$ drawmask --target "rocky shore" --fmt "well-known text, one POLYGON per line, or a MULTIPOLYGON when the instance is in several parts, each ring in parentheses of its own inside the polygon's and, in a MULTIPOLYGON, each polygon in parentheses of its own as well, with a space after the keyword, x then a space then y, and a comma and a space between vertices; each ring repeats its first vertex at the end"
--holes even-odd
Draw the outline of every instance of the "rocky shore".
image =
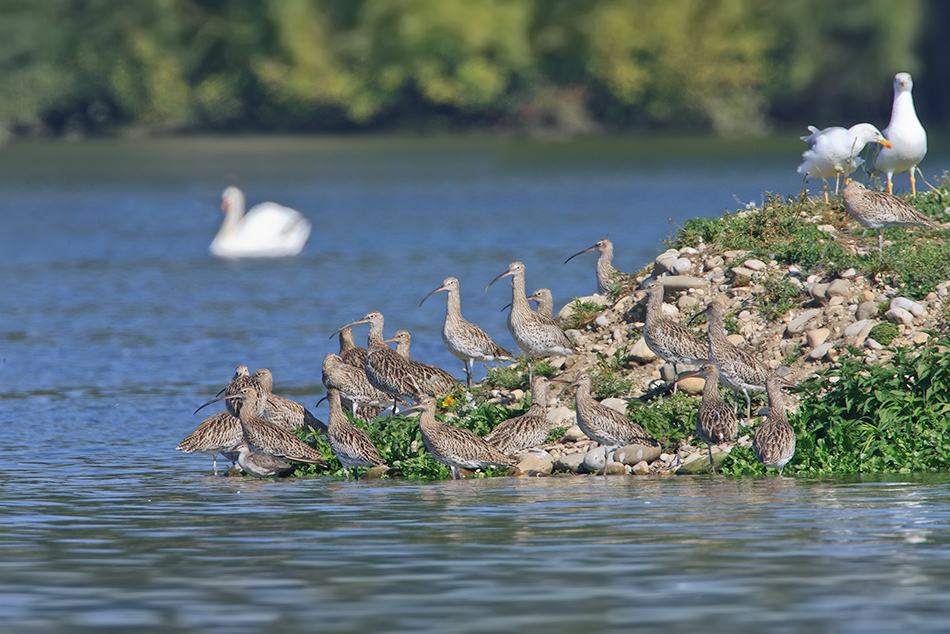
MULTIPOLYGON (((831 274, 802 271, 798 266, 751 255, 747 250, 725 250, 701 242, 694 247, 670 248, 635 276, 640 285, 657 278, 666 286, 665 313, 684 324, 716 297, 723 303, 732 342, 755 353, 787 381, 799 382, 834 364, 844 354, 858 354, 865 365, 886 363, 898 348, 925 344, 934 330, 946 327, 949 279, 916 301, 885 271, 871 272, 850 268, 831 274)), ((600 295, 578 298, 562 308, 557 315, 562 324, 571 324, 579 307, 600 306, 598 312, 567 332, 581 352, 574 357, 548 359, 555 376, 570 378, 579 372, 605 367, 605 360, 612 360, 612 372, 632 387, 619 398, 606 398, 603 403, 624 413, 634 403, 648 408, 670 396, 663 388, 674 376, 672 366, 657 359, 642 341, 645 299, 634 292, 615 301, 600 295)), ((600 473, 606 468, 606 475, 689 474, 707 472, 710 467, 706 447, 691 433, 696 421, 692 414, 680 422, 687 435, 678 445, 659 448, 634 445, 608 452, 586 437, 574 423, 573 398, 561 394, 548 399, 548 418, 553 428, 568 427, 560 439, 522 453, 514 474, 534 475, 600 473)), ((801 222, 812 222, 826 237, 854 251, 860 250, 860 237, 843 218, 839 225, 821 223, 828 216, 804 217, 801 222)), ((743 420, 736 442, 712 448, 716 465, 736 447, 750 446, 752 429, 767 409, 753 410, 753 420, 743 420)), ((489 401, 501 404, 518 404, 524 396, 523 390, 488 389, 489 401)), ((695 378, 679 382, 679 390, 694 397, 702 392, 703 379, 695 378)), ((787 404, 791 412, 797 407, 797 397, 790 396, 787 404)), ((697 334, 705 333, 704 320, 693 327, 697 334)), ((739 213, 756 214, 759 209, 748 209, 739 213)))

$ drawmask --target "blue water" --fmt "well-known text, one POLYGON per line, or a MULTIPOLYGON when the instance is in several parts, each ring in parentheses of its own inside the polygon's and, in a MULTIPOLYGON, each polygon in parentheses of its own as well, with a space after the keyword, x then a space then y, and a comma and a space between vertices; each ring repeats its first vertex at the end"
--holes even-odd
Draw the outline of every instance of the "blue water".
MULTIPOLYGON (((276 389, 312 407, 321 394, 320 367, 323 355, 338 348, 330 333, 373 309, 385 313, 387 334, 404 327, 413 333, 413 356, 463 374, 441 343, 442 295, 418 302, 450 274, 461 280, 463 313, 511 348, 501 307, 511 300, 508 283, 483 289, 516 258, 526 263, 528 289, 550 286, 558 306, 594 290, 594 254, 563 260, 605 236, 615 243, 615 266, 632 272, 654 259, 674 225, 760 200, 765 190, 796 196, 800 147, 792 143, 754 144, 623 139, 572 143, 463 139, 246 139, 12 143, 0 148, 0 416, 4 432, 0 483, 0 629, 18 632, 78 631, 579 632, 657 631, 792 632, 945 631, 950 602, 949 498, 946 477, 855 481, 733 480, 718 478, 565 478, 446 482, 343 482, 328 478, 266 482, 213 478, 209 457, 182 454, 173 449, 202 419, 191 412, 221 388, 239 363, 273 370, 276 389), (220 223, 220 191, 228 184, 243 186, 250 204, 269 199, 298 209, 313 221, 314 233, 300 257, 271 261, 222 262, 206 251, 220 223)), ((950 161, 928 156, 927 178, 950 161)))

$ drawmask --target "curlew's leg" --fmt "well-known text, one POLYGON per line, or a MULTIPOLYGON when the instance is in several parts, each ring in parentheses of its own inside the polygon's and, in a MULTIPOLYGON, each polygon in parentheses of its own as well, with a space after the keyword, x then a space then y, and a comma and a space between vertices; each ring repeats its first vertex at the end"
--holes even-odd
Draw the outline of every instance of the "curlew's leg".
POLYGON ((673 389, 674 396, 677 392, 678 382, 674 379, 678 376, 676 364, 675 362, 672 363, 673 367, 674 380, 673 389))
POLYGON ((883 260, 883 238, 882 231, 883 230, 879 229, 877 230, 879 241, 879 260, 883 260))
POLYGON ((710 465, 711 467, 711 473, 715 474, 715 468, 714 461, 711 449, 711 445, 707 445, 710 465))
POLYGON ((461 478, 460 477, 457 466, 450 466, 453 481, 454 480, 458 480, 461 478))
POLYGON ((526 361, 529 372, 529 387, 533 381, 533 374, 530 357, 526 357, 526 361))
POLYGON ((744 389, 743 392, 745 396, 747 403, 747 413, 746 420, 751 419, 751 401, 750 396, 747 390, 744 389))
POLYGON ((467 381, 467 390, 471 389, 472 378, 473 372, 473 360, 469 360, 464 363, 464 368, 466 373, 467 381))
POLYGON ((217 454, 216 453, 213 457, 213 473, 216 477, 217 476, 219 475, 216 462, 217 458, 217 454))
POLYGON ((343 468, 345 476, 345 480, 347 481, 351 480, 350 479, 347 466, 343 465, 343 468))

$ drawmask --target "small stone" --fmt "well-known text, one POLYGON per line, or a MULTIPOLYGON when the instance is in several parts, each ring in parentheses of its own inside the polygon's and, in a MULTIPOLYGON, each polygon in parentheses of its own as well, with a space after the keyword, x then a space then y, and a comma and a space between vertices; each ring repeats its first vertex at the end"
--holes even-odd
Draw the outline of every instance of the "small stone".
POLYGON ((631 473, 635 475, 649 475, 651 471, 649 465, 646 461, 642 461, 637 463, 631 467, 631 473))
POLYGON ((830 286, 828 283, 816 283, 809 286, 806 285, 806 290, 812 297, 821 301, 826 301, 828 298, 827 291, 830 286))
POLYGON ((575 442, 587 439, 586 435, 576 424, 569 427, 562 438, 562 439, 575 442))
POLYGON ((676 276, 664 277, 659 280, 663 285, 666 292, 673 292, 687 290, 695 288, 708 288, 709 282, 703 278, 685 275, 678 275, 676 276))
POLYGON ((828 352, 834 347, 834 343, 824 343, 810 351, 808 355, 808 359, 815 361, 817 361, 825 357, 828 352))
POLYGON ((654 261, 654 267, 653 271, 654 275, 659 275, 670 272, 673 263, 678 258, 678 252, 674 251, 668 251, 656 257, 654 261))
POLYGON ((831 333, 830 329, 826 328, 819 328, 817 329, 811 330, 806 333, 806 340, 809 347, 815 348, 823 344, 827 340, 831 333))
POLYGON ((377 465, 366 470, 361 477, 362 480, 376 480, 384 476, 389 474, 392 469, 391 467, 383 465, 377 465))
POLYGON ((645 340, 641 337, 633 346, 628 356, 629 358, 638 363, 643 364, 649 363, 656 359, 656 355, 652 352, 646 344, 645 340))
POLYGON ((520 403, 524 399, 525 393, 522 389, 515 389, 510 392, 510 400, 515 403, 520 403))
POLYGON ((627 406, 627 402, 622 399, 614 397, 610 397, 601 401, 601 404, 614 410, 622 414, 625 414, 627 406))
POLYGON ((708 270, 714 269, 718 267, 722 267, 725 263, 723 258, 717 255, 713 255, 708 257, 704 260, 704 267, 708 270))
POLYGON ((851 324, 844 330, 843 335, 846 337, 852 337, 857 336, 866 325, 873 321, 869 319, 864 319, 855 322, 851 324))
POLYGON ((676 377, 676 373, 674 369, 674 365, 671 363, 665 363, 660 369, 660 373, 661 377, 665 382, 669 382, 673 381, 676 377))
POLYGON ((609 323, 608 319, 602 314, 595 318, 594 322, 597 326, 602 328, 607 326, 609 323))
POLYGON ((870 332, 876 323, 876 322, 872 320, 868 320, 867 322, 855 338, 853 344, 858 347, 863 346, 870 332))
POLYGON ((878 314, 878 307, 876 303, 870 299, 859 304, 855 314, 855 318, 860 321, 875 318, 878 314))
POLYGON ((867 289, 862 292, 861 297, 864 301, 875 301, 875 294, 871 290, 867 289))
POLYGON ((744 262, 743 265, 746 268, 756 272, 764 270, 766 268, 766 264, 762 261, 757 259, 749 259, 744 262))
POLYGON ((606 448, 602 446, 598 446, 586 452, 583 461, 583 466, 585 470, 591 473, 595 473, 603 469, 606 464, 606 448))
POLYGON ((606 466, 604 474, 609 476, 614 475, 626 475, 627 471, 624 465, 618 462, 609 462, 606 466))
POLYGON ((585 453, 578 452, 576 453, 567 454, 557 458, 554 463, 554 470, 561 472, 580 473, 584 470, 582 466, 585 458, 585 453))
POLYGON ((737 346, 741 344, 745 343, 745 339, 742 335, 738 334, 727 335, 727 338, 732 344, 737 346))
POLYGON ((681 257, 675 260, 671 265, 670 272, 675 275, 682 275, 687 273, 694 267, 692 262, 689 258, 681 257))
POLYGON ((856 269, 852 268, 848 268, 840 274, 841 278, 848 279, 855 277, 857 273, 856 269))
POLYGON ((879 350, 883 348, 881 344, 872 338, 866 338, 864 345, 868 348, 874 350, 879 350))
POLYGON ((748 251, 734 250, 729 250, 722 253, 722 255, 726 264, 728 264, 733 261, 744 256, 748 251))
POLYGON ((659 458, 661 453, 661 448, 647 445, 635 444, 629 444, 614 451, 614 460, 627 465, 633 465, 642 461, 651 462, 659 458))
POLYGON ((814 308, 806 310, 792 320, 786 327, 786 336, 794 336, 802 333, 810 320, 822 313, 821 309, 814 308))
POLYGON ((749 310, 742 310, 739 314, 738 316, 739 320, 745 321, 751 318, 752 314, 749 310))
POLYGON ((828 233, 835 233, 835 227, 832 225, 826 224, 822 224, 824 225, 818 225, 816 228, 820 231, 828 233))
POLYGON ((551 456, 545 452, 531 451, 526 454, 517 464, 517 468, 521 475, 529 475, 533 476, 540 475, 549 475, 553 470, 554 464, 551 456))
POLYGON ((751 269, 746 268, 742 266, 737 266, 732 269, 735 278, 734 283, 737 286, 743 286, 749 284, 752 280, 754 273, 751 269))
POLYGON ((898 307, 906 310, 916 317, 920 317, 925 314, 925 310, 923 306, 918 303, 903 297, 895 297, 890 303, 890 308, 898 307))
POLYGON ((910 339, 911 343, 917 345, 921 345, 925 343, 929 340, 929 335, 925 332, 914 332, 910 339))
POLYGON ((548 409, 546 418, 549 424, 552 428, 569 427, 573 425, 576 418, 576 413, 567 407, 561 406, 548 409))
POLYGON ((688 378, 684 378, 677 382, 677 390, 689 395, 701 395, 706 381, 700 377, 690 377, 688 378))
POLYGON ((682 310, 690 308, 695 308, 700 304, 700 300, 698 298, 688 295, 683 295, 678 299, 676 304, 679 309, 682 310))
POLYGON ((832 280, 827 289, 826 294, 829 297, 841 297, 846 298, 851 296, 851 283, 846 279, 839 279, 832 280))
POLYGON ((894 323, 901 323, 907 326, 913 325, 914 315, 905 309, 897 306, 891 308, 885 313, 884 318, 894 323))

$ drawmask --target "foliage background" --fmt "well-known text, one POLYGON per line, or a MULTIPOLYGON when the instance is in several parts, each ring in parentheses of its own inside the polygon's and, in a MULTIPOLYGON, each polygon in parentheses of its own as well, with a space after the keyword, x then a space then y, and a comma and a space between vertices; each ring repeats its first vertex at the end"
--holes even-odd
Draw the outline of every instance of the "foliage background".
POLYGON ((865 119, 883 125, 888 118, 893 73, 907 70, 915 76, 917 109, 928 126, 946 125, 950 87, 942 70, 950 61, 950 49, 942 44, 942 30, 950 21, 950 4, 933 0, 860 0, 787 2, 750 0, 145 0, 0 0, 0 128, 15 134, 77 134, 135 130, 147 132, 218 131, 333 131, 401 129, 549 129, 572 134, 604 129, 676 129, 761 133, 776 125, 830 125, 865 119))

